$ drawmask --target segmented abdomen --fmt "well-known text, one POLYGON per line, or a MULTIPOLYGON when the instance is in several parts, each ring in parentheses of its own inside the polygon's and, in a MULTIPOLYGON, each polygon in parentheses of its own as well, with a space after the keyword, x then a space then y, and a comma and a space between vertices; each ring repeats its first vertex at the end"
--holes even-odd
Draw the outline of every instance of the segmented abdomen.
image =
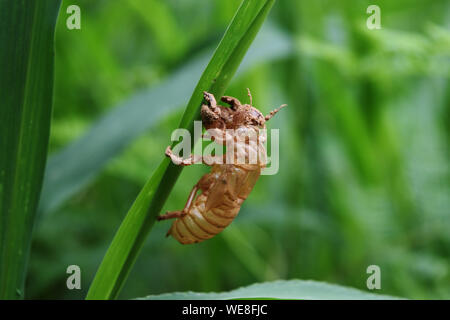
POLYGON ((214 194, 214 190, 206 190, 196 198, 186 216, 176 219, 173 223, 167 235, 172 235, 176 240, 183 244, 188 244, 197 243, 212 238, 226 228, 233 220, 237 215, 242 204, 249 194, 259 176, 259 170, 253 171, 246 170, 235 167, 233 173, 236 179, 231 184, 231 189, 221 194, 214 194), (213 196, 220 196, 220 201, 212 207, 207 209, 208 198, 213 196))
MULTIPOLYGON (((224 204, 216 208, 212 208, 207 211, 205 209, 207 198, 204 194, 200 194, 197 198, 186 216, 176 219, 173 223, 169 233, 171 235, 182 244, 186 244, 197 243, 211 238, 219 233, 230 224, 237 215, 243 200, 238 198, 237 203, 229 199, 226 202, 224 198, 224 204), (229 201, 235 203, 239 206, 231 207, 226 204, 229 201)), ((225 194, 225 198, 230 197, 225 194)))

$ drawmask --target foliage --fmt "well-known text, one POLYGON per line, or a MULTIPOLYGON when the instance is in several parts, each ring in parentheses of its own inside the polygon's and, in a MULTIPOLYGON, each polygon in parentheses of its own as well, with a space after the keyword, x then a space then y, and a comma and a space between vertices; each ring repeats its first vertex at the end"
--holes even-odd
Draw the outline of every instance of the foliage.
POLYGON ((24 297, 24 289, 31 239, 47 155, 52 107, 54 54, 54 32, 60 1, 45 1, 26 3, 22 1, 0 1, 0 8, 0 41, 2 48, 0 52, 0 118, 2 122, 0 128, 0 294, 0 299, 15 299, 24 297))
POLYGON ((360 300, 389 299, 396 299, 393 297, 369 293, 354 289, 320 282, 299 280, 280 280, 271 282, 253 284, 249 286, 236 289, 228 292, 215 293, 179 292, 156 295, 152 295, 142 298, 146 300, 197 300, 252 299, 260 299, 315 300, 360 300))
MULTIPOLYGON (((247 58, 225 93, 246 100, 246 87, 251 88, 256 106, 266 112, 283 103, 290 105, 270 123, 270 128, 281 128, 280 172, 276 175, 262 177, 231 226, 215 238, 194 246, 182 246, 164 236, 170 224, 163 222, 155 224, 147 240, 142 239, 142 248, 119 298, 132 298, 169 292, 195 291, 199 292, 226 291, 253 283, 284 279, 313 279, 366 290, 366 266, 378 264, 382 272, 382 294, 412 298, 450 298, 449 152, 448 148, 450 104, 448 91, 450 44, 448 1, 402 0, 377 2, 382 11, 382 29, 369 31, 365 27, 367 1, 302 1, 286 0, 277 2, 247 58)), ((172 130, 180 125, 181 111, 222 34, 239 5, 239 1, 217 0, 158 1, 153 0, 91 1, 79 0, 82 11, 82 30, 72 31, 65 27, 65 11, 61 10, 56 30, 55 90, 49 159, 31 256, 26 291, 29 298, 83 298, 120 223, 147 179, 158 167, 172 130), (66 266, 78 264, 82 271, 82 291, 65 289, 66 266), (152 12, 158 12, 159 25, 152 18, 152 12)), ((181 208, 192 185, 208 168, 196 166, 182 172, 161 211, 181 208)), ((73 3, 63 0, 62 9, 73 3)))

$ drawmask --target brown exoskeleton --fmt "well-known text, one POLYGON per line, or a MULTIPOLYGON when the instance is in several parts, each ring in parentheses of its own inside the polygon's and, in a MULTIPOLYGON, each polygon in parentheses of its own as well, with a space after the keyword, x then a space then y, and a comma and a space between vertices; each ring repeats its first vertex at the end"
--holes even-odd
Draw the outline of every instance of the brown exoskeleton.
POLYGON ((193 156, 183 159, 174 154, 169 145, 165 153, 175 164, 186 166, 201 162, 212 166, 211 172, 203 176, 192 189, 183 210, 170 212, 158 217, 158 220, 162 220, 176 218, 166 236, 171 235, 182 244, 197 243, 212 238, 230 224, 238 213, 243 202, 249 195, 261 173, 261 169, 266 166, 266 151, 264 145, 265 136, 259 138, 255 141, 248 138, 251 132, 259 134, 260 130, 265 128, 265 122, 274 116, 284 105, 264 116, 259 110, 252 106, 252 99, 249 89, 250 104, 241 104, 236 98, 225 96, 220 99, 231 107, 218 106, 212 94, 204 92, 204 97, 208 104, 202 104, 201 113, 203 126, 208 130, 214 132, 214 141, 228 146, 231 141, 233 148, 233 152, 227 148, 227 152, 222 156, 193 156), (236 161, 240 157, 249 158, 252 154, 256 156, 256 161, 252 163, 236 161), (199 190, 203 191, 197 196, 199 190))

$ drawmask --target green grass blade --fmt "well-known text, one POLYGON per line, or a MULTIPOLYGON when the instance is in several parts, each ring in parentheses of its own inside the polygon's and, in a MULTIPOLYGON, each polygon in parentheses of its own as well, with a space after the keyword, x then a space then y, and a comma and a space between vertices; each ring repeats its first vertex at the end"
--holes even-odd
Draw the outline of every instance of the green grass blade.
MULTIPOLYGON (((150 179, 145 185, 127 214, 103 260, 88 292, 87 299, 112 299, 117 297, 135 261, 145 239, 148 234, 178 177, 181 172, 181 168, 172 164, 169 159, 165 158, 150 179)), ((200 105, 203 99, 203 91, 208 91, 218 96, 222 95, 231 80, 258 31, 266 18, 275 0, 244 0, 239 8, 206 69, 200 79, 187 106, 179 127, 189 129, 192 133, 193 127, 193 121, 199 118, 200 105)))
POLYGON ((156 295, 150 295, 141 299, 148 300, 217 300, 240 299, 274 299, 297 300, 382 300, 400 299, 396 297, 365 292, 357 289, 327 283, 308 280, 280 280, 271 282, 257 283, 246 287, 242 287, 231 291, 218 293, 214 292, 208 293, 186 292, 179 292, 156 295))
POLYGON ((0 52, 0 118, 1 122, 0 133, 0 299, 9 299, 24 298, 23 290, 34 220, 43 178, 48 146, 53 90, 54 32, 60 1, 48 0, 33 1, 17 0, 0 0, 0 41, 2 48, 0 52))

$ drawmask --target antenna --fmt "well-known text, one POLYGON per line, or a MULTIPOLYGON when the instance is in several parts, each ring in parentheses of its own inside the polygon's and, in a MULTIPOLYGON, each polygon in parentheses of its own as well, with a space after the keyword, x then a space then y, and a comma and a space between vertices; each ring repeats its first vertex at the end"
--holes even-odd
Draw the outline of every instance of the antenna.
POLYGON ((284 104, 282 105, 278 108, 272 111, 267 115, 265 116, 265 120, 267 121, 271 119, 275 114, 283 108, 287 106, 287 104, 284 104))
POLYGON ((253 106, 252 101, 252 95, 249 88, 247 88, 248 95, 250 99, 250 105, 253 106))

